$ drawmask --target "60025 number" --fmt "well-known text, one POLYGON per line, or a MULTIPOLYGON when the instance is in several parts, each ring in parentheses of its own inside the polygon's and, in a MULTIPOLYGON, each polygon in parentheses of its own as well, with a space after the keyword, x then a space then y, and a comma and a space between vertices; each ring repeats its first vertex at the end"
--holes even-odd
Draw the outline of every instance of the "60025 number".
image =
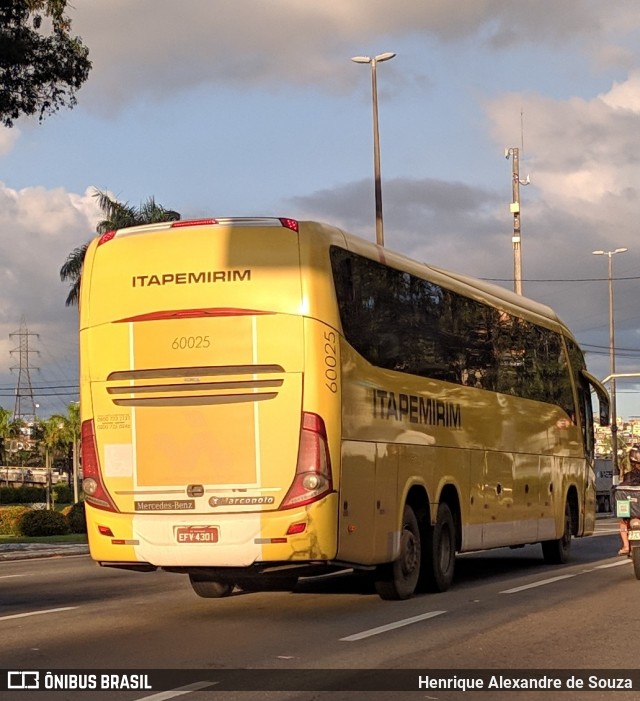
POLYGON ((337 381, 338 377, 337 358, 337 338, 335 332, 331 331, 324 331, 324 337, 325 341, 324 348, 324 366, 325 386, 333 393, 337 393, 338 387, 337 381))
POLYGON ((204 349, 209 348, 211 344, 209 336, 183 336, 183 337, 175 337, 171 344, 171 348, 175 350, 198 349, 202 348, 204 349))

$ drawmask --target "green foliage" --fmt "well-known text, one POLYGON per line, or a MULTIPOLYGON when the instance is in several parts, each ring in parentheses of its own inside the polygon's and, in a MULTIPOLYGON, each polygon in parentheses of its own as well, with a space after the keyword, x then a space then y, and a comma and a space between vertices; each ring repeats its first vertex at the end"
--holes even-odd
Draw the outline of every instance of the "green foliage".
POLYGON ((55 502, 61 504, 71 504, 73 501, 73 489, 66 484, 56 484, 52 489, 54 496, 55 502))
POLYGON ((20 535, 20 522, 23 515, 24 514, 32 509, 26 506, 11 506, 9 507, 0 508, 0 535, 20 535))
POLYGON ((7 450, 7 446, 11 438, 18 438, 21 434, 21 430, 23 426, 23 422, 19 419, 14 419, 11 410, 0 407, 0 460, 4 466, 10 464, 10 459, 15 456, 7 450))
POLYGON ((63 514, 55 511, 39 510, 30 510, 23 515, 20 521, 20 531, 22 535, 30 537, 39 536, 62 535, 69 533, 69 526, 67 520, 63 514))
POLYGON ((79 37, 70 36, 71 21, 65 14, 67 0, 6 0, 0 3, 0 123, 9 128, 22 115, 30 116, 38 113, 40 120, 64 107, 73 107, 76 103, 75 93, 87 79, 91 66, 88 56, 88 50, 79 37))
POLYGON ((0 487, 0 503, 5 504, 20 504, 41 503, 46 501, 46 491, 44 487, 27 486, 13 487, 5 487, 0 487))
POLYGON ((78 502, 64 510, 66 519, 71 533, 86 533, 87 531, 84 504, 84 502, 78 502))

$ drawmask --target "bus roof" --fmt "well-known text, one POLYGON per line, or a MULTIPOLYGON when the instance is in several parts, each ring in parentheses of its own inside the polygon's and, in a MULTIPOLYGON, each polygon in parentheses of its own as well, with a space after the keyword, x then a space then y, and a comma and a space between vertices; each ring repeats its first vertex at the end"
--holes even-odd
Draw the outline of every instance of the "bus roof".
POLYGON ((371 242, 331 225, 312 221, 300 221, 285 217, 217 217, 213 218, 158 223, 138 226, 111 232, 98 237, 101 242, 116 237, 156 232, 173 228, 217 226, 234 227, 285 227, 304 234, 308 230, 310 235, 323 235, 328 245, 346 245, 348 249, 379 262, 427 279, 480 301, 548 327, 561 327, 564 333, 574 337, 551 307, 517 294, 503 287, 473 277, 421 262, 387 248, 383 248, 371 242))

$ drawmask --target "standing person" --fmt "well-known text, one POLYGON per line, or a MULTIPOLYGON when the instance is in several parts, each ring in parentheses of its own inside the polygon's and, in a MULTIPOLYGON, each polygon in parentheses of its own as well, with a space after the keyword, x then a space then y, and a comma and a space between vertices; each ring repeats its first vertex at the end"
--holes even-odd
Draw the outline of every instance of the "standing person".
MULTIPOLYGON (((628 455, 628 462, 630 469, 624 476, 623 480, 619 483, 618 487, 631 486, 640 486, 640 445, 634 444, 631 448, 628 455)), ((619 523, 620 533, 622 542, 622 546, 618 553, 620 555, 629 555, 628 525, 630 519, 626 518, 622 518, 619 523)))

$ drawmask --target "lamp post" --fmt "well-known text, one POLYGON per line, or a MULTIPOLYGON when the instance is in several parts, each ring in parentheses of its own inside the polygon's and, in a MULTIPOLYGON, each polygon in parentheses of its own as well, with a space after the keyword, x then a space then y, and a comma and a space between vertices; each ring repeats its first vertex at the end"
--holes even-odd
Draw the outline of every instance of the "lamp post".
POLYGON ((376 67, 377 63, 392 59, 396 54, 392 52, 385 52, 374 57, 362 56, 353 57, 352 61, 359 63, 370 64, 372 71, 372 87, 373 121, 374 157, 374 176, 375 198, 376 222, 376 243, 382 247, 384 244, 383 221, 382 208, 382 196, 380 163, 378 112, 377 87, 376 67))
POLYGON ((628 248, 618 248, 612 251, 597 250, 592 252, 593 255, 606 255, 608 258, 608 280, 609 302, 609 344, 610 366, 611 388, 611 430, 612 452, 612 462, 614 485, 620 479, 618 455, 617 428, 616 387, 615 327, 614 316, 614 298, 612 268, 612 259, 614 255, 621 253, 627 252, 628 248))

